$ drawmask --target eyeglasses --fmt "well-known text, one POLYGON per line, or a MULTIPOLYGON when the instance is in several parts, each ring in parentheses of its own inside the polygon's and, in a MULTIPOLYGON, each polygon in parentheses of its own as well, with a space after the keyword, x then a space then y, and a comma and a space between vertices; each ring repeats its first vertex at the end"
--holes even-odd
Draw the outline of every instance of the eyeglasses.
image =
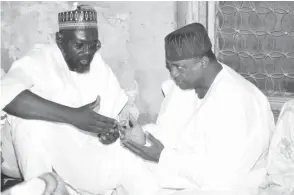
POLYGON ((74 47, 78 50, 84 50, 82 51, 91 50, 99 50, 101 47, 101 42, 98 40, 97 42, 91 43, 85 43, 79 42, 74 44, 74 47))

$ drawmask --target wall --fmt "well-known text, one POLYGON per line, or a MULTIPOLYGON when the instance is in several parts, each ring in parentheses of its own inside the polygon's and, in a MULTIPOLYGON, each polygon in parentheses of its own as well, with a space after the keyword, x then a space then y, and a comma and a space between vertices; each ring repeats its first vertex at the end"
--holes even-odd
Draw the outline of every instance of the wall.
POLYGON ((208 12, 208 2, 206 1, 181 1, 177 2, 177 28, 179 28, 183 26, 191 23, 198 22, 202 24, 208 31, 208 24, 207 26, 208 20, 207 22, 208 12))
MULTIPOLYGON (((139 85, 139 96, 137 103, 141 113, 149 119, 154 119, 159 109, 162 98, 160 88, 160 84, 168 77, 168 73, 165 68, 164 55, 164 36, 170 32, 176 27, 175 20, 175 14, 176 2, 83 2, 83 4, 90 4, 97 10, 99 21, 98 21, 100 37, 102 44, 102 55, 107 63, 110 65, 118 77, 123 87, 128 88, 132 87, 132 81, 135 79, 139 85)), ((36 42, 43 43, 49 43, 54 42, 55 33, 58 29, 57 16, 58 12, 69 10, 73 7, 73 2, 63 2, 56 1, 52 2, 1 2, 1 66, 6 71, 9 69, 13 61, 17 59, 27 52, 36 42)))

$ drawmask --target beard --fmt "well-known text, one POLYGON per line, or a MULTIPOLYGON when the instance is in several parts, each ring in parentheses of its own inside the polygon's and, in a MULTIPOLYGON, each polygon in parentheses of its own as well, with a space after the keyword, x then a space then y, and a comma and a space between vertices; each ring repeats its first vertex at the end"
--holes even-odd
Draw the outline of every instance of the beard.
POLYGON ((81 74, 88 73, 90 70, 90 64, 85 65, 77 64, 76 66, 75 64, 75 68, 74 71, 81 74))
POLYGON ((90 66, 91 60, 90 62, 86 64, 82 64, 80 61, 76 60, 66 60, 66 62, 70 70, 80 74, 84 74, 89 72, 90 70, 90 66))

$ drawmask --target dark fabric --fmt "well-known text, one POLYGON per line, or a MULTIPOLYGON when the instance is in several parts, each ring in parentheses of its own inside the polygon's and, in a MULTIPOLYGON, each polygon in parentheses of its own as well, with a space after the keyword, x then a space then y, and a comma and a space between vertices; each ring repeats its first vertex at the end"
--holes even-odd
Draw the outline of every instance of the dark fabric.
POLYGON ((12 178, 7 176, 3 174, 1 174, 1 192, 22 182, 24 181, 21 179, 12 178))
POLYGON ((176 61, 194 58, 198 57, 202 57, 204 53, 210 50, 212 46, 211 42, 209 38, 206 30, 202 24, 198 23, 194 23, 187 25, 176 30, 172 32, 165 37, 165 46, 166 60, 171 61, 176 61))

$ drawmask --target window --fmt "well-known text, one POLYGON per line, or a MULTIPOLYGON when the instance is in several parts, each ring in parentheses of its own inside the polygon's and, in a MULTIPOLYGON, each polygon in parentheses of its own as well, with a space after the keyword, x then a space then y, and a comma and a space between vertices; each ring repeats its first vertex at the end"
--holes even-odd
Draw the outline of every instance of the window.
POLYGON ((219 1, 215 6, 215 50, 218 60, 230 66, 261 89, 267 96, 293 97, 294 93, 294 2, 241 2, 219 1))

